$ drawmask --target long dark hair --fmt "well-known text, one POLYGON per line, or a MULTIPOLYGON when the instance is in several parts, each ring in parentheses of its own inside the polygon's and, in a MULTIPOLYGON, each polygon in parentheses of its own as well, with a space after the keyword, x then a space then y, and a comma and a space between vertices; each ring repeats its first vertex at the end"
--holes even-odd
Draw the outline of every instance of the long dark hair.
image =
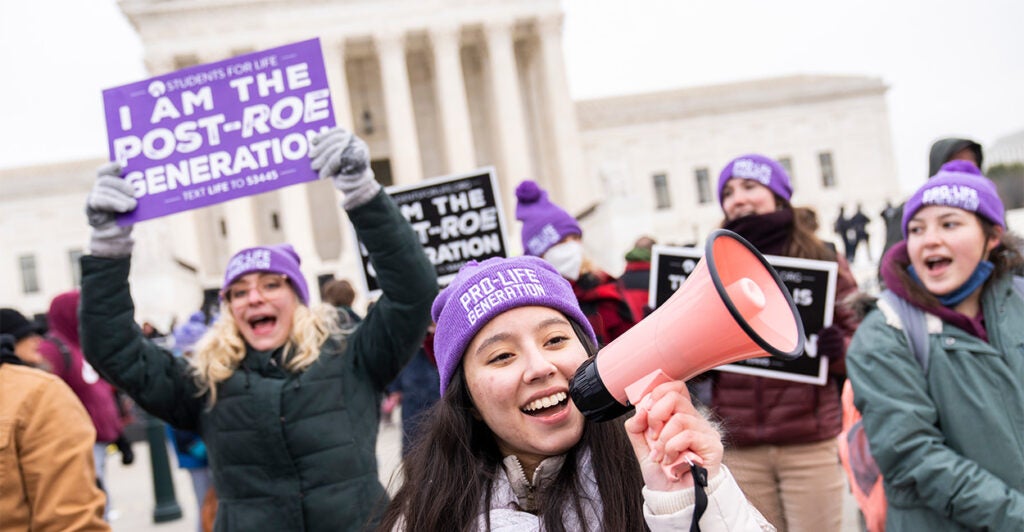
MULTIPOLYGON (((379 530, 390 531, 400 524, 403 529, 476 531, 479 515, 490 510, 492 487, 500 470, 503 458, 492 431, 476 414, 460 363, 442 398, 426 413, 424 431, 403 462, 401 471, 404 481, 384 513, 379 530)), ((603 529, 627 531, 646 529, 642 508, 642 474, 620 419, 603 423, 585 422, 581 440, 567 452, 564 464, 555 479, 538 493, 539 515, 546 531, 564 532, 563 511, 573 509, 582 527, 587 525, 580 500, 582 476, 577 467, 580 453, 589 450, 601 500, 603 529)), ((580 332, 578 325, 570 320, 588 351, 593 355, 594 349, 580 332)))
POLYGON ((777 196, 777 200, 786 208, 791 208, 793 212, 793 228, 787 252, 788 256, 800 258, 831 261, 837 261, 837 252, 825 244, 816 234, 818 228, 817 215, 816 211, 809 207, 793 207, 785 200, 777 196))

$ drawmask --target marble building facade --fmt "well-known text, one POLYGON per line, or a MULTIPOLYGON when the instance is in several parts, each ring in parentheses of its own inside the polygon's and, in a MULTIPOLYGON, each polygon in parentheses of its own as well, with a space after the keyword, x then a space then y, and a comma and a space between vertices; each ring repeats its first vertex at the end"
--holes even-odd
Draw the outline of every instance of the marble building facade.
MULTIPOLYGON (((396 1, 344 0, 291 3, 278 0, 122 0, 118 3, 140 36, 151 75, 314 37, 321 38, 337 122, 350 126, 368 142, 380 180, 401 185, 490 165, 496 167, 513 249, 519 249, 513 189, 521 179, 535 179, 584 224, 587 252, 613 274, 621 270, 622 256, 637 236, 650 233, 662 242, 696 242, 721 220, 714 191, 719 169, 733 156, 755 150, 787 161, 794 173, 795 203, 817 206, 825 238, 841 203, 851 211, 859 201, 874 220, 886 199, 902 200, 895 174, 883 82, 871 77, 801 76, 573 102, 566 82, 562 36, 563 14, 559 0, 479 1, 455 0, 396 1)), ((138 224, 132 278, 139 318, 166 324, 200 306, 204 291, 218 288, 227 258, 242 246, 290 241, 299 251, 310 284, 327 275, 357 279, 359 262, 352 231, 329 182, 302 185, 138 224)), ((103 154, 95 159, 59 165, 0 170, 0 228, 6 254, 0 266, 0 293, 4 301, 27 312, 44 312, 51 297, 76 283, 74 259, 86 246, 89 231, 81 208, 103 154), (32 214, 32 228, 20 228, 18 213, 32 214)))

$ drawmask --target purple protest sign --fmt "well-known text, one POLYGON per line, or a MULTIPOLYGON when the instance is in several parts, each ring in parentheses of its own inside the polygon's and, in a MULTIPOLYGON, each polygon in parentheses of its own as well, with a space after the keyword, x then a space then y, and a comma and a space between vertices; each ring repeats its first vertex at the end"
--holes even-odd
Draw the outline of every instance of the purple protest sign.
POLYGON ((103 91, 110 158, 122 163, 125 179, 133 185, 139 207, 119 218, 119 224, 129 224, 317 179, 307 156, 310 137, 335 125, 324 64, 318 38, 189 68, 103 91))

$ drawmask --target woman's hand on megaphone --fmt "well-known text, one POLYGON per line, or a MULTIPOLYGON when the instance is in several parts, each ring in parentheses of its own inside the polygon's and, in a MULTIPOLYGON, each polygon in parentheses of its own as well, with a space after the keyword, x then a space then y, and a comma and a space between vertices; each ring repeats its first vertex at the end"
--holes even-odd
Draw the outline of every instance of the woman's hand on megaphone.
POLYGON ((693 405, 684 382, 674 381, 659 385, 637 405, 635 415, 625 422, 625 427, 642 470, 646 486, 650 489, 660 491, 673 491, 692 488, 694 482, 686 461, 692 461, 701 465, 708 470, 708 479, 715 477, 720 470, 724 451, 720 435, 714 427, 693 405))

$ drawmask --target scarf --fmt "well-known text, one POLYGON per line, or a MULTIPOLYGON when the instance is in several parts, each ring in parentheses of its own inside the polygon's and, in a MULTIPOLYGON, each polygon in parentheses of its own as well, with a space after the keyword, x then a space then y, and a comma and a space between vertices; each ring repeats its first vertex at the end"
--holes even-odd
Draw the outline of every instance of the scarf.
POLYGON ((725 223, 722 228, 735 232, 748 241, 762 254, 781 255, 786 255, 794 225, 793 211, 789 208, 765 214, 745 216, 725 223))

